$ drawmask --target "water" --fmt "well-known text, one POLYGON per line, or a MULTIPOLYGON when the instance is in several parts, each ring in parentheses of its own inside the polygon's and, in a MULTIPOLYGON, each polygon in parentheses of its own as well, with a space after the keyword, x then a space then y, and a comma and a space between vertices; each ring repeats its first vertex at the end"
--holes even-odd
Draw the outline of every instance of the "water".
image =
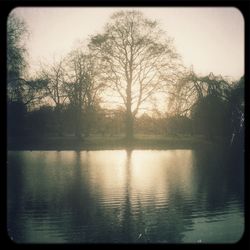
POLYGON ((19 243, 197 243, 233 243, 240 239, 244 231, 243 171, 241 166, 230 167, 225 159, 219 153, 187 150, 108 150, 106 151, 16 151, 9 151, 7 171, 8 175, 8 221, 7 225, 10 238, 19 243))

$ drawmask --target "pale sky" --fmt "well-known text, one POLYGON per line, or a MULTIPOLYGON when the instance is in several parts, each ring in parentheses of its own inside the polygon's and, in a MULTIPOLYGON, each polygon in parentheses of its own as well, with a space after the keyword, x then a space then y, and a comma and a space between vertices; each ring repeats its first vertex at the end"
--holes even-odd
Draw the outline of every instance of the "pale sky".
MULTIPOLYGON (((212 72, 217 75, 228 76, 232 77, 236 80, 240 78, 244 73, 244 21, 243 17, 238 9, 229 7, 202 7, 204 8, 180 7, 177 8, 169 7, 152 8, 154 7, 134 8, 129 9, 140 10, 149 18, 159 21, 163 30, 165 30, 170 37, 174 38, 174 44, 178 52, 181 56, 185 66, 189 67, 192 65, 195 72, 199 74, 208 74, 212 72)), ((110 16, 114 11, 128 9, 124 8, 93 7, 77 8, 70 7, 68 8, 59 7, 55 8, 40 8, 29 7, 27 8, 17 8, 13 10, 16 14, 24 19, 28 26, 30 33, 29 39, 26 43, 30 58, 30 66, 33 71, 39 68, 39 62, 51 61, 55 58, 66 55, 74 46, 77 40, 85 41, 92 35, 103 30, 103 26, 108 22, 110 16)))

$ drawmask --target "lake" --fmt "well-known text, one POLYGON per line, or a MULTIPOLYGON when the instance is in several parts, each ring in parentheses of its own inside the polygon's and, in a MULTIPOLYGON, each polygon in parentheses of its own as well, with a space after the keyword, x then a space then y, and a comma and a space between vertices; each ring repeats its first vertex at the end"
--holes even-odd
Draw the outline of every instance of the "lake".
POLYGON ((9 237, 14 241, 20 243, 233 243, 239 241, 244 232, 244 171, 242 163, 233 167, 224 154, 218 151, 190 150, 103 150, 99 151, 9 151, 7 169, 7 225, 9 237))

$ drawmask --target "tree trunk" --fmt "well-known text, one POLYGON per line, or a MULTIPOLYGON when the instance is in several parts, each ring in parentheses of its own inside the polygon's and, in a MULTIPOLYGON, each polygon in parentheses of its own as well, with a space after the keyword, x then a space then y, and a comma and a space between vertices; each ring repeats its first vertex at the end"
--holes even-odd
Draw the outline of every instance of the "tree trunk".
POLYGON ((80 107, 76 107, 75 118, 75 137, 81 139, 81 109, 80 107))
POLYGON ((128 83, 126 91, 127 96, 126 113, 126 139, 130 140, 133 139, 134 135, 134 125, 133 127, 134 118, 132 114, 131 108, 132 104, 131 99, 131 86, 132 84, 130 79, 128 82, 128 83))
POLYGON ((91 116, 92 114, 91 107, 92 106, 88 105, 85 115, 85 132, 84 130, 85 137, 88 137, 90 134, 91 122, 92 124, 91 116))
POLYGON ((134 135, 134 118, 131 112, 127 111, 126 118, 126 138, 130 140, 133 139, 134 135))
POLYGON ((63 126, 62 122, 63 124, 62 117, 62 108, 60 104, 57 104, 56 108, 57 124, 57 135, 59 136, 63 136, 63 126))
POLYGON ((76 118, 75 123, 75 137, 78 138, 80 137, 80 130, 79 125, 78 118, 76 118))

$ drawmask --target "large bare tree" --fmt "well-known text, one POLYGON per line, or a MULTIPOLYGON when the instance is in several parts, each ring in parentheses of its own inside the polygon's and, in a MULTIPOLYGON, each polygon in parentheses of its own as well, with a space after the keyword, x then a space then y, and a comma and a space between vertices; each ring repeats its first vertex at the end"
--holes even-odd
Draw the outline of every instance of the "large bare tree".
POLYGON ((141 105, 149 99, 155 93, 161 91, 167 86, 169 81, 174 81, 177 74, 177 68, 178 56, 174 49, 172 41, 159 27, 158 23, 145 18, 141 12, 132 10, 130 11, 121 11, 114 13, 111 17, 110 22, 106 24, 104 32, 93 36, 89 45, 96 58, 99 58, 99 69, 102 74, 102 78, 111 89, 118 93, 126 110, 126 136, 129 140, 134 137, 133 127, 134 119, 141 105))

